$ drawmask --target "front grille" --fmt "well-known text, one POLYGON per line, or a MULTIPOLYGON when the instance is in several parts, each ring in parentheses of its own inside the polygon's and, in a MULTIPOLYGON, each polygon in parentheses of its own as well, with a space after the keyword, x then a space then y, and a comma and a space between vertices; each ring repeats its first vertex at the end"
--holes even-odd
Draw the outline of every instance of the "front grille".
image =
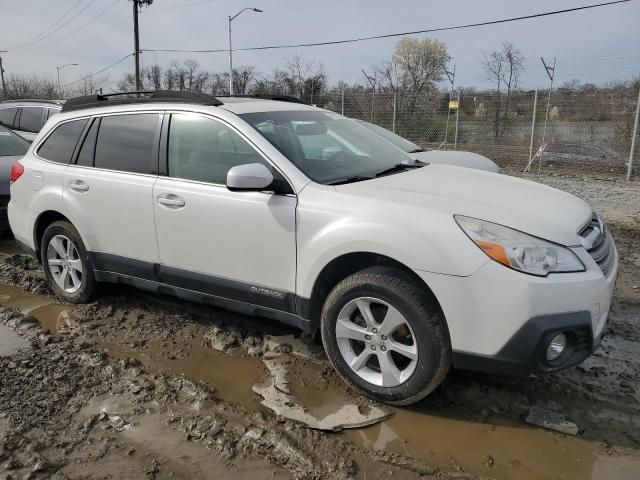
POLYGON ((605 277, 609 276, 615 262, 614 245, 613 238, 598 214, 594 213, 590 222, 583 229, 579 234, 582 245, 592 257, 599 266, 605 277))

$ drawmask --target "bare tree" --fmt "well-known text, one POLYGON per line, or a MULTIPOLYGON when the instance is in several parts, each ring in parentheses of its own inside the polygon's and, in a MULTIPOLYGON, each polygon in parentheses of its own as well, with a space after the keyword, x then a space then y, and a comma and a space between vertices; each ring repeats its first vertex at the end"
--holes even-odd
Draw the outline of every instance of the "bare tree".
POLYGON ((508 41, 504 41, 500 49, 484 54, 484 67, 487 79, 496 85, 498 98, 495 110, 494 127, 494 134, 496 142, 500 140, 504 134, 507 125, 505 121, 509 113, 510 102, 512 91, 517 88, 518 81, 521 74, 525 68, 525 58, 521 51, 508 41), (503 88, 506 94, 503 101, 501 93, 503 88))

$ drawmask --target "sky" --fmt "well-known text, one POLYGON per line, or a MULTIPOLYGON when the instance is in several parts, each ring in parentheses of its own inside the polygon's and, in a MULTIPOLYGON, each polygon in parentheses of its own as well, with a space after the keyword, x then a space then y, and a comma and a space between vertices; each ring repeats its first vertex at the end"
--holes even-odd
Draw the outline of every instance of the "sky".
MULTIPOLYGON (((140 40, 142 49, 228 49, 227 17, 246 7, 258 7, 263 13, 248 11, 233 21, 233 48, 332 40, 473 23, 598 3, 604 0, 358 0, 156 0, 140 14, 140 40)), ((510 40, 528 59, 521 83, 522 88, 544 87, 549 83, 539 57, 557 58, 557 85, 574 79, 600 84, 615 80, 627 80, 640 76, 640 0, 634 0, 628 3, 520 22, 420 35, 445 41, 456 68, 456 86, 490 87, 482 68, 483 54, 499 47, 504 40, 510 40)), ((127 0, 0 0, 0 45, 6 73, 35 74, 55 79, 57 66, 69 63, 79 63, 61 70, 62 83, 66 84, 104 68, 133 51, 132 2, 127 0)), ((283 65, 286 57, 296 52, 321 64, 331 84, 341 81, 365 83, 362 69, 370 71, 371 67, 390 57, 399 37, 342 45, 234 53, 234 65, 254 65, 258 71, 266 74, 283 65)), ((167 64, 174 60, 195 59, 205 70, 224 71, 228 68, 228 53, 148 53, 142 55, 143 66, 154 63, 167 64)), ((131 57, 107 70, 112 87, 126 73, 134 71, 131 57)))

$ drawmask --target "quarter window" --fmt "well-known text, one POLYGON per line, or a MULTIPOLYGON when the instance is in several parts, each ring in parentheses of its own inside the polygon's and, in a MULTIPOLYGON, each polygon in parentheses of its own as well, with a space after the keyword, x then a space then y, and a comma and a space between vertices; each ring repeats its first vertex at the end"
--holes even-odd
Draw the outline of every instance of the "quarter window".
POLYGON ((14 120, 18 109, 14 107, 12 108, 0 108, 0 124, 1 124, 10 128, 13 128, 14 120))
POLYGON ((169 132, 168 161, 168 176, 212 183, 225 184, 227 173, 234 166, 251 163, 261 163, 271 170, 271 166, 241 137, 234 131, 222 123, 212 119, 190 114, 172 114, 169 132))
POLYGON ((64 123, 59 126, 50 134, 42 145, 38 150, 38 155, 43 158, 54 162, 66 164, 70 162, 72 156, 77 143, 87 122, 87 118, 64 123))
POLYGON ((154 160, 154 145, 157 139, 160 114, 134 114, 107 116, 101 118, 95 150, 95 167, 137 173, 151 174, 156 172, 156 166, 154 160))
POLYGON ((43 120, 44 108, 40 107, 22 107, 19 121, 19 125, 18 129, 22 131, 28 132, 35 133, 39 132, 43 125, 43 120))

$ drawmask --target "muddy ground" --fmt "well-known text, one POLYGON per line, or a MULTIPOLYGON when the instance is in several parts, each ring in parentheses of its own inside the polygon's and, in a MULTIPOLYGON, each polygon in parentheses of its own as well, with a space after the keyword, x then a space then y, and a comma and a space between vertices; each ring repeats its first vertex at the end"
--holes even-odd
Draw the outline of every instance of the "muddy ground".
MULTIPOLYGON (((11 238, 0 242, 0 479, 72 478, 299 479, 439 478, 556 479, 640 479, 640 188, 637 183, 531 176, 535 179, 580 195, 602 212, 615 236, 622 261, 608 335, 600 349, 579 367, 551 375, 513 378, 454 371, 434 394, 416 407, 398 409, 377 405, 349 391, 324 359, 293 356, 290 343, 275 345, 269 337, 300 333, 276 323, 144 293, 122 286, 104 286, 97 302, 80 306, 62 305, 51 296, 37 262, 18 253, 11 238), (321 419, 349 405, 365 417, 380 407, 392 416, 372 426, 334 432, 320 431, 278 415, 260 403, 262 398, 251 389, 272 382, 264 362, 276 358, 286 367, 291 407, 321 419), (579 427, 578 435, 570 436, 528 425, 525 420, 533 407, 559 412, 579 427)), ((314 349, 312 338, 304 344, 314 349)))

